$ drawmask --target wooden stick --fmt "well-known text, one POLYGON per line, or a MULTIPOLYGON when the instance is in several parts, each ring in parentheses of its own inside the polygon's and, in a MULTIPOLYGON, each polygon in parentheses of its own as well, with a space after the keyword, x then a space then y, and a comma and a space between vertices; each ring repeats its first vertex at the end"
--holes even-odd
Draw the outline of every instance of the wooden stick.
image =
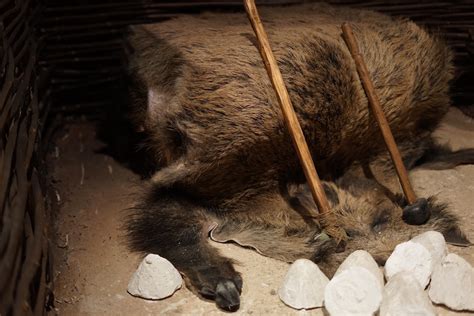
POLYGON ((359 51, 357 43, 351 27, 348 23, 344 23, 342 26, 343 37, 355 62, 356 67, 361 81, 369 102, 369 104, 376 119, 393 162, 403 190, 406 198, 409 204, 413 204, 417 199, 409 179, 407 171, 404 165, 399 151, 388 123, 383 111, 371 80, 365 63, 359 51))
MULTIPOLYGON (((326 195, 316 170, 307 144, 302 130, 297 118, 275 58, 272 52, 267 36, 260 19, 255 5, 254 0, 244 0, 246 10, 259 44, 259 50, 263 60, 270 79, 277 96, 278 101, 282 110, 285 121, 300 160, 313 197, 321 214, 327 213, 330 208, 326 195)), ((315 218, 318 215, 313 214, 315 218)))

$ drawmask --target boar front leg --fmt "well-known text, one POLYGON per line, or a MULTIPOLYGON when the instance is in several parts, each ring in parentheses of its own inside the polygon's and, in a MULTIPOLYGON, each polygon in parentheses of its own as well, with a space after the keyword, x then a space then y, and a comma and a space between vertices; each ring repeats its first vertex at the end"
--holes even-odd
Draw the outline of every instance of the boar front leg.
POLYGON ((127 223, 128 240, 132 250, 144 253, 154 253, 169 259, 184 276, 188 287, 199 295, 207 299, 215 300, 217 306, 226 311, 234 311, 238 309, 240 304, 240 295, 242 287, 242 277, 235 270, 230 259, 221 256, 216 249, 211 247, 208 241, 208 233, 212 226, 212 222, 206 218, 205 209, 195 204, 185 195, 174 190, 154 189, 149 194, 145 202, 133 209, 127 223))

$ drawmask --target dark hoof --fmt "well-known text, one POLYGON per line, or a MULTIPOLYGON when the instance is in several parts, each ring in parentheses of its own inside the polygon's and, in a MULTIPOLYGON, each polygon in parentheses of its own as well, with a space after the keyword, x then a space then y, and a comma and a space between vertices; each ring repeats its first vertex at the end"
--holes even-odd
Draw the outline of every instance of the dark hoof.
POLYGON ((233 312, 239 309, 240 305, 240 297, 242 286, 242 280, 239 274, 231 279, 220 279, 214 289, 212 289, 208 286, 204 286, 199 292, 204 298, 215 300, 217 306, 221 309, 225 311, 233 312))
POLYGON ((421 225, 426 223, 429 219, 431 215, 430 208, 429 210, 427 200, 423 198, 419 198, 412 204, 407 206, 403 209, 403 213, 402 218, 404 222, 410 225, 421 225))
POLYGON ((216 295, 215 300, 218 307, 226 311, 232 312, 238 310, 240 306, 240 291, 237 287, 235 283, 229 280, 223 280, 218 283, 216 289, 216 295))

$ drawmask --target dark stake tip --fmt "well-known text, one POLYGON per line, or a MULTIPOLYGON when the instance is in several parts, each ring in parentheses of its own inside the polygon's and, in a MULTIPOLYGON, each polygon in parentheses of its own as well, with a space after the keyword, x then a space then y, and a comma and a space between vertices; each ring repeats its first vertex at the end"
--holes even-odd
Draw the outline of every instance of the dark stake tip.
POLYGON ((419 198, 412 204, 407 206, 403 209, 403 213, 402 218, 404 222, 410 225, 421 225, 426 223, 430 219, 431 213, 430 209, 428 208, 428 204, 426 198, 419 198))

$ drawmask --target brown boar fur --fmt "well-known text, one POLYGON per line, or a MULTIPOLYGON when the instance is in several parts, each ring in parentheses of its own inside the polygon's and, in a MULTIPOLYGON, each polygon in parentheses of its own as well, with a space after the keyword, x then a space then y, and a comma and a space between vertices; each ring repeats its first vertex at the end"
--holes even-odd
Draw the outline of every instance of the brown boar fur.
POLYGON ((180 17, 163 23, 132 28, 129 40, 132 56, 130 68, 135 83, 133 121, 149 135, 147 143, 162 167, 152 178, 148 198, 134 209, 128 222, 129 240, 133 250, 157 253, 167 258, 185 275, 188 286, 204 297, 214 299, 219 307, 229 310, 238 308, 242 281, 229 259, 223 257, 207 244, 208 233, 217 241, 232 240, 255 249, 263 254, 288 261, 303 257, 312 258, 330 275, 352 250, 366 249, 382 264, 396 244, 426 230, 439 230, 449 238, 464 241, 454 216, 432 198, 428 202, 433 217, 423 226, 409 226, 399 216, 405 203, 393 181, 396 177, 390 166, 379 130, 371 114, 353 62, 341 36, 340 25, 347 20, 351 23, 385 113, 409 168, 420 162, 431 162, 438 168, 472 162, 472 150, 452 153, 435 145, 429 136, 449 108, 449 82, 452 77, 451 53, 443 43, 411 22, 393 19, 373 12, 334 8, 320 4, 282 8, 265 8, 261 10, 263 22, 317 167, 339 223, 350 237, 344 249, 324 237, 320 223, 308 218, 309 208, 316 208, 305 185, 302 173, 272 88, 259 55, 252 30, 244 14, 223 14, 180 17))

